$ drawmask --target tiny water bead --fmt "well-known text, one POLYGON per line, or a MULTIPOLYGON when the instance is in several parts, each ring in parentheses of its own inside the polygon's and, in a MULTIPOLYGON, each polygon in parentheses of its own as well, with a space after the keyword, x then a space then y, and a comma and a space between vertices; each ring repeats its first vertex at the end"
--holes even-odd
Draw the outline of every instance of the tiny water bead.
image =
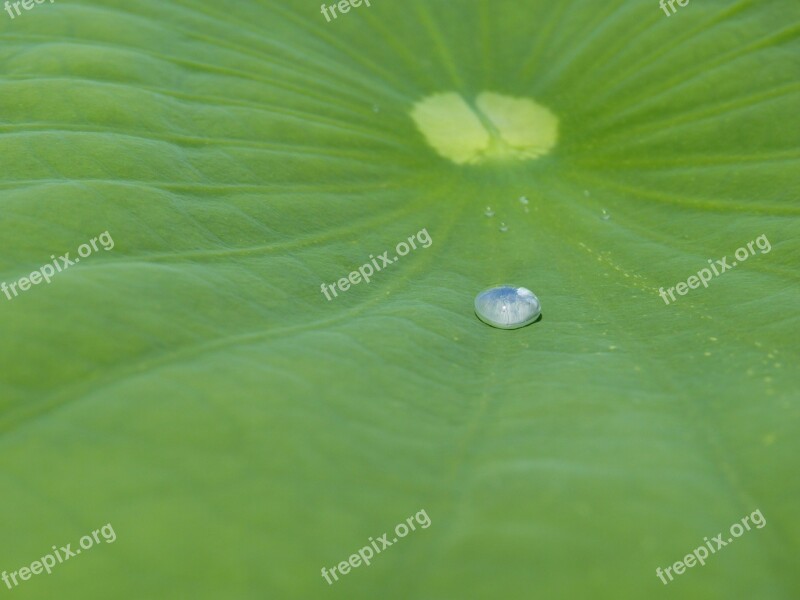
POLYGON ((519 202, 524 205, 526 205, 530 202, 529 201, 526 196, 522 196, 519 198, 519 202))
POLYGON ((529 289, 507 285, 502 285, 484 290, 476 296, 474 304, 476 314, 481 321, 496 328, 507 329, 515 329, 523 327, 535 321, 541 313, 541 306, 537 297, 529 289))
POLYGON ((501 222, 499 229, 500 232, 507 232, 508 230, 508 226, 503 222, 501 222))
POLYGON ((495 212, 494 211, 491 207, 487 206, 484 212, 484 213, 487 217, 491 217, 494 216, 495 212))
POLYGON ((611 217, 607 210, 606 209, 602 209, 601 218, 603 220, 609 220, 611 217))

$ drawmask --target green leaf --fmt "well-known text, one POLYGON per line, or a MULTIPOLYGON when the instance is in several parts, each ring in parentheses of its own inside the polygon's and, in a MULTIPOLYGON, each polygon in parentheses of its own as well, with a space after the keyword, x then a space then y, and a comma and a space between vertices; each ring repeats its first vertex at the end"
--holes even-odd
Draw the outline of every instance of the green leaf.
POLYGON ((474 598, 795 598, 800 595, 798 485, 798 175, 800 164, 800 8, 796 1, 691 2, 668 17, 655 1, 373 0, 327 21, 315 4, 297 0, 55 1, 0 19, 0 153, 3 157, 0 281, 12 284, 95 239, 98 248, 67 269, 0 302, 3 541, 0 568, 11 573, 111 522, 117 535, 10 590, 21 598, 308 598, 448 600, 474 598), (542 320, 512 332, 486 326, 472 312, 475 294, 499 282, 530 288, 542 302, 542 320), (665 585, 656 575, 755 510, 766 520, 665 585), (431 520, 331 585, 320 575, 423 510, 431 520), (738 264, 667 304, 660 295, 724 257, 738 264), (327 300, 321 284, 333 284, 385 253, 394 262, 327 300))

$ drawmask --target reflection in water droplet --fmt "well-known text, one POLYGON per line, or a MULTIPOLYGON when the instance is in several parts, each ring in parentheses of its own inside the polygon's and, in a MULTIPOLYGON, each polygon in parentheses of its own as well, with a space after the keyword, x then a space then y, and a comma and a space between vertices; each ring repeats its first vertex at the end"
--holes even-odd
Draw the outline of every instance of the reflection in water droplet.
POLYGON ((487 206, 484 213, 487 217, 490 217, 494 216, 495 213, 491 207, 487 206))
POLYGON ((504 232, 508 231, 508 226, 503 222, 501 222, 499 229, 499 231, 504 232))
POLYGON ((529 289, 508 285, 503 285, 496 287, 490 288, 483 291, 476 296, 474 304, 476 314, 480 320, 494 327, 505 329, 514 329, 522 327, 531 323, 537 319, 541 313, 541 306, 537 297, 529 289))
POLYGON ((522 205, 526 205, 530 202, 529 201, 526 196, 521 196, 519 199, 520 203, 524 204, 522 205))
POLYGON ((605 220, 609 220, 611 216, 610 215, 606 209, 602 209, 601 219, 605 220))

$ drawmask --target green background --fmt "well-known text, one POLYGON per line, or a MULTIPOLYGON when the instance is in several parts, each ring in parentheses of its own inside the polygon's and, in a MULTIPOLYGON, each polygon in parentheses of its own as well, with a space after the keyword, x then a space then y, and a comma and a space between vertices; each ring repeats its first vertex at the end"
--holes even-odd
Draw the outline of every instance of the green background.
POLYGON ((327 24, 312 0, 96 0, 55 0, 12 19, 0 11, 0 279, 11 283, 108 229, 116 244, 12 300, 0 295, 0 570, 13 571, 109 522, 118 537, 9 591, 15 598, 280 599, 793 598, 800 596, 798 494, 798 228, 800 8, 796 0, 694 1, 667 18, 654 0, 375 0, 327 24), (560 118, 560 138, 552 153, 535 161, 456 166, 432 152, 408 115, 415 101, 448 90, 472 97, 484 91, 537 100, 560 118), (517 331, 492 330, 471 312, 475 293, 501 281, 529 287, 542 300, 543 320, 517 331), (425 227, 434 241, 328 303, 320 292, 321 282, 332 282, 425 227), (665 587, 654 574, 758 508, 768 521, 665 587), (433 521, 331 586, 319 574, 423 508, 433 521), (675 284, 764 233, 773 246, 667 307, 656 290, 675 284))

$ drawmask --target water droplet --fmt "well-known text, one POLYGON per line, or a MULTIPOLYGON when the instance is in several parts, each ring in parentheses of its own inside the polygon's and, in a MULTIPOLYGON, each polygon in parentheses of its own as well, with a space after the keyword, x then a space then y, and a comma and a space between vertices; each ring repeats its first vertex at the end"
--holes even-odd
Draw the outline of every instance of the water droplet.
POLYGON ((504 222, 501 222, 499 229, 500 232, 507 232, 509 228, 508 227, 504 222))
POLYGON ((529 213, 530 212, 528 207, 526 207, 528 206, 524 207, 524 211, 525 213, 529 213))
POLYGON ((380 112, 380 108, 379 105, 376 104, 372 106, 372 109, 374 113, 378 113, 380 112))
POLYGON ((494 327, 505 329, 515 329, 528 325, 537 319, 541 313, 541 306, 537 297, 529 289, 507 285, 502 285, 484 290, 476 296, 474 304, 476 314, 480 320, 494 327))
POLYGON ((529 201, 526 196, 521 196, 518 201, 524 205, 526 205, 530 202, 529 201))
POLYGON ((584 190, 584 194, 587 198, 588 196, 589 198, 590 194, 589 190, 584 190))
POLYGON ((495 212, 494 211, 491 207, 487 206, 484 213, 487 217, 491 217, 494 216, 495 212))
POLYGON ((601 219, 604 220, 608 220, 612 217, 610 215, 606 209, 602 209, 601 219))

